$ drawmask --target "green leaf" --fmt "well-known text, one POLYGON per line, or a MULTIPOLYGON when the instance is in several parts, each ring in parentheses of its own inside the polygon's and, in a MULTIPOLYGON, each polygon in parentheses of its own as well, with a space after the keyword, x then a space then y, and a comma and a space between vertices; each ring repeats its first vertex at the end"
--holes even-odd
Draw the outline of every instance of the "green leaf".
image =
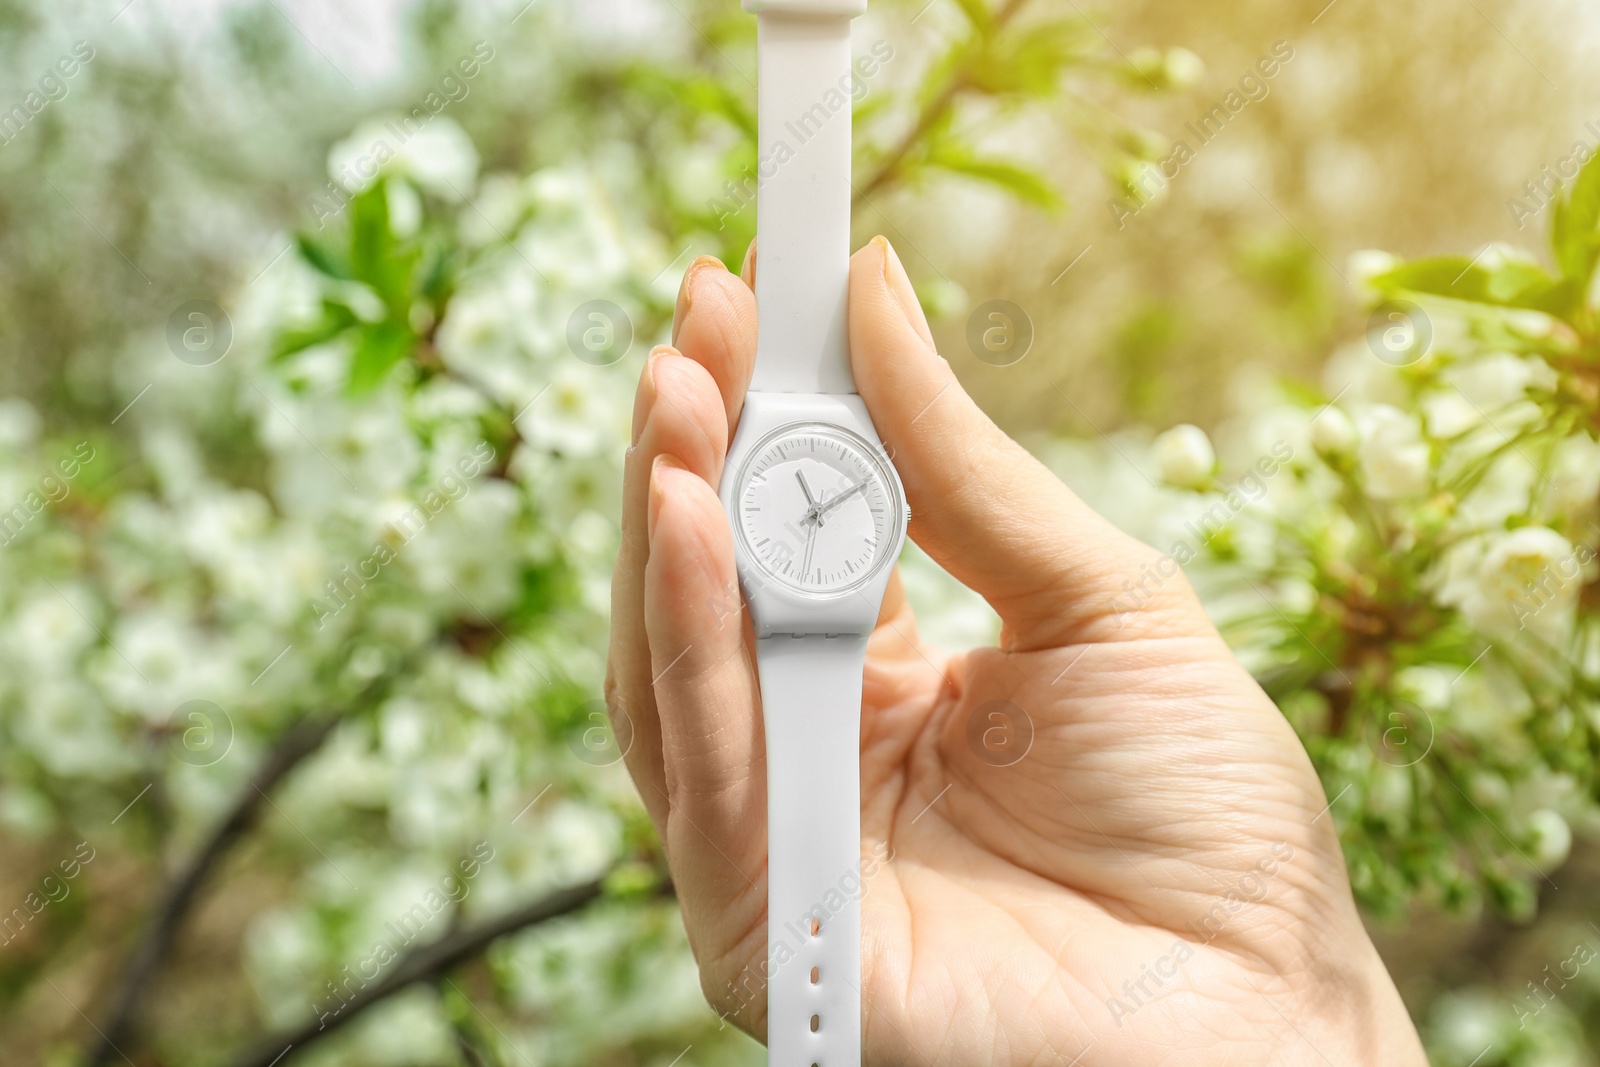
POLYGON ((379 385, 393 367, 410 353, 415 339, 409 328, 391 320, 362 329, 352 360, 346 385, 347 394, 357 396, 368 393, 379 385))
POLYGON ((852 117, 853 126, 858 129, 864 126, 877 115, 890 109, 895 103, 887 93, 869 93, 853 108, 852 117))
POLYGON ((448 249, 441 247, 433 250, 425 259, 419 289, 420 294, 440 310, 453 294, 455 289, 455 262, 448 249))
POLYGON ((1381 291, 1394 293, 1405 292, 1500 307, 1528 308, 1564 317, 1573 308, 1577 292, 1570 279, 1555 279, 1535 263, 1511 259, 1490 268, 1461 255, 1424 258, 1403 264, 1373 279, 1372 284, 1381 291))
POLYGON ((975 29, 982 33, 987 33, 992 26, 993 21, 991 12, 984 0, 955 0, 957 5, 975 29))
POLYGON ((272 359, 278 361, 311 347, 329 341, 357 323, 357 317, 347 305, 335 301, 324 299, 320 318, 310 326, 287 331, 280 336, 273 350, 272 359))
POLYGON ((1596 154, 1582 168, 1574 181, 1566 198, 1557 202, 1553 212, 1551 237, 1552 249, 1565 277, 1586 282, 1594 269, 1600 250, 1600 179, 1600 154, 1596 154))
POLYGON ((624 862, 613 868, 604 876, 604 892, 609 898, 636 901, 644 901, 660 893, 666 874, 642 862, 624 862))
POLYGON ((973 88, 993 95, 1014 94, 1038 98, 1055 95, 1066 70, 1089 61, 1099 46, 1088 25, 1080 19, 1070 18, 1032 24, 1025 29, 1001 35, 989 43, 967 73, 967 83, 973 88))
POLYGON ((1330 398, 1317 386, 1291 375, 1274 376, 1273 382, 1293 403, 1319 410, 1330 403, 1330 398))
POLYGON ((696 112, 704 112, 722 117, 751 138, 757 137, 757 123, 755 110, 747 99, 726 83, 710 79, 700 79, 691 84, 687 98, 695 107, 696 112))
POLYGON ((308 235, 303 234, 296 236, 296 245, 302 258, 317 271, 329 277, 341 280, 349 280, 352 276, 349 266, 339 255, 316 241, 308 235))
POLYGON ((983 158, 970 154, 965 148, 947 142, 930 150, 925 165, 966 176, 1001 188, 1023 201, 1047 210, 1054 210, 1060 206, 1061 200, 1057 190, 1042 176, 1018 164, 1002 160, 983 158))
POLYGON ((354 277, 383 292, 382 275, 384 263, 393 246, 385 184, 380 182, 354 197, 351 206, 350 264, 354 277))
POLYGON ((423 263, 424 251, 419 245, 414 244, 401 248, 392 248, 388 256, 378 264, 374 286, 393 317, 403 320, 407 318, 415 292, 418 270, 423 263))

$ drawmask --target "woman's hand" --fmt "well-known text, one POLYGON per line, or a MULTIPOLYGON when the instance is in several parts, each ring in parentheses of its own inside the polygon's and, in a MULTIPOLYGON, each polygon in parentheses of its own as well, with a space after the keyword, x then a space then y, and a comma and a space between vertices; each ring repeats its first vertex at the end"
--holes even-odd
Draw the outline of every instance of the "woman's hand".
MULTIPOLYGON (((1295 734, 1214 631, 1176 564, 1105 523, 975 407, 940 356, 899 259, 880 237, 852 258, 849 317, 857 386, 901 475, 914 515, 909 534, 944 568, 986 598, 1004 621, 1000 645, 944 658, 922 645, 897 576, 869 645, 862 709, 862 852, 873 875, 863 902, 863 1050, 868 1064, 1071 1064, 1096 1065, 1425 1064, 1416 1033, 1356 914, 1325 795, 1295 734), (1141 607, 1130 611, 1123 583, 1142 586, 1141 607)), ((624 535, 615 573, 608 703, 634 730, 627 763, 664 843, 706 995, 717 1009, 760 1039, 765 1033, 766 857, 763 729, 748 628, 741 623, 731 533, 715 490, 756 354, 756 307, 748 283, 702 258, 683 280, 672 346, 653 351, 640 384, 625 478, 624 535)))

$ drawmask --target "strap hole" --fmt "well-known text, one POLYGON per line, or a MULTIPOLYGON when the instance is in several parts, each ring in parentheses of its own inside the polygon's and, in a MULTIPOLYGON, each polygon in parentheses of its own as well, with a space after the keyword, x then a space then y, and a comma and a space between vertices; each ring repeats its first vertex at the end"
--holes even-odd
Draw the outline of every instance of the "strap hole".
POLYGON ((821 925, 820 919, 813 917, 810 921, 810 932, 812 937, 819 936, 821 925))
POLYGON ((819 967, 814 966, 810 972, 810 980, 813 985, 818 984, 820 975, 819 967))
POLYGON ((818 1032, 820 1025, 820 1016, 815 1014, 811 1016, 810 1023, 810 1028, 812 1032, 818 1032))

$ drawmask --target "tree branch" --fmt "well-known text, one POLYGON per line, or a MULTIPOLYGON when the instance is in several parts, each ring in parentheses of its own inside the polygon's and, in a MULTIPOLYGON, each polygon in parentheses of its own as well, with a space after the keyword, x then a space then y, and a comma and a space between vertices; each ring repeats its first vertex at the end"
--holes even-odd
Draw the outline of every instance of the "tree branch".
MULTIPOLYGON (((270 792, 302 762, 318 750, 349 711, 324 716, 304 718, 291 725, 236 797, 228 812, 199 849, 170 880, 143 935, 115 981, 111 1008, 86 1056, 87 1067, 101 1067, 124 1058, 119 1048, 134 1036, 134 1020, 173 943, 179 928, 203 885, 232 846, 254 825, 270 792)), ((409 657, 397 667, 369 683, 352 702, 352 709, 381 700, 409 661, 409 657)))
MULTIPOLYGON (((362 989, 334 1013, 328 1013, 293 1030, 286 1030, 262 1040, 254 1049, 234 1062, 234 1067, 284 1067, 291 1049, 297 1054, 318 1040, 325 1038, 384 1000, 417 983, 432 980, 478 954, 500 937, 579 911, 603 895, 603 878, 560 890, 513 911, 445 935, 404 955, 385 978, 362 989)), ((671 882, 664 878, 656 890, 656 897, 668 897, 675 891, 671 882)))
MULTIPOLYGON (((870 179, 856 189, 851 202, 856 205, 897 177, 906 159, 950 108, 961 91, 967 87, 968 69, 965 65, 955 71, 943 89, 923 107, 911 129, 884 158, 884 162, 870 179)), ((996 13, 991 24, 991 32, 996 32, 1004 28, 1029 0, 1008 0, 996 13)))

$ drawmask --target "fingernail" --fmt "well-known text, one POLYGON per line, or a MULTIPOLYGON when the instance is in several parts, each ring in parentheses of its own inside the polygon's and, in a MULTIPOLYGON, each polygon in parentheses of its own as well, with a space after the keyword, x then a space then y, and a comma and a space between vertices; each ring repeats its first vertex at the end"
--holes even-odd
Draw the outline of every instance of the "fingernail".
POLYGON ((741 278, 749 288, 754 289, 757 263, 757 239, 752 239, 743 261, 740 274, 741 278))
POLYGON ((699 278, 706 270, 714 268, 726 272, 726 268, 719 258, 711 256, 699 256, 691 263, 682 280, 675 308, 673 323, 672 342, 676 346, 682 323, 692 308, 693 292, 699 278))
POLYGON ((880 235, 872 239, 880 244, 884 258, 884 276, 885 284, 894 296, 907 323, 932 347, 932 335, 914 288, 899 257, 887 239, 880 235))
POLYGON ((665 482, 674 476, 669 471, 688 471, 676 458, 664 453, 657 456, 652 464, 649 505, 647 509, 647 538, 653 539, 659 512, 664 502, 667 490, 665 482))
POLYGON ((631 445, 637 445, 653 408, 658 394, 655 378, 656 365, 660 357, 673 351, 669 346, 657 345, 649 354, 637 388, 632 420, 631 445))

